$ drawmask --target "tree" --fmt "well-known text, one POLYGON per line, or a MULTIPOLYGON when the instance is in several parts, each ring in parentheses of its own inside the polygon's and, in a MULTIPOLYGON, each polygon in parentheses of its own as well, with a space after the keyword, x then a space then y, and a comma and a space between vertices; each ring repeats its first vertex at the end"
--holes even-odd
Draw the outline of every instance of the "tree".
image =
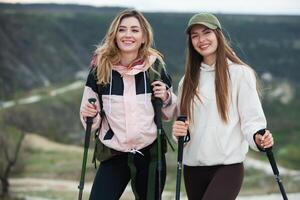
POLYGON ((9 182, 8 180, 11 173, 12 169, 16 164, 18 156, 20 151, 21 145, 25 135, 24 132, 17 129, 13 127, 1 126, 0 131, 0 172, 1 188, 1 192, 0 197, 6 198, 9 194, 9 182))

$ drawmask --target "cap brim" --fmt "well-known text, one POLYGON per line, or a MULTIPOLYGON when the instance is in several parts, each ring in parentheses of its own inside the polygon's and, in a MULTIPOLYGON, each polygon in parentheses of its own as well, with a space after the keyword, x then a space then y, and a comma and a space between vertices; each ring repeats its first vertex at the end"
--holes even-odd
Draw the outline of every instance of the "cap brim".
POLYGON ((203 25, 211 29, 216 29, 219 27, 217 26, 209 23, 203 22, 196 22, 198 23, 194 23, 189 26, 186 30, 187 35, 189 33, 191 28, 195 25, 203 25))

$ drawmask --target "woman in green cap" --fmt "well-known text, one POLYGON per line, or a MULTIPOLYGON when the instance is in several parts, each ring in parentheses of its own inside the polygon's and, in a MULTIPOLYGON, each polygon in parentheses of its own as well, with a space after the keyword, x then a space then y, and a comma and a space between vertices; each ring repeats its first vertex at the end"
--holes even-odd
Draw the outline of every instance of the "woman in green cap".
POLYGON ((190 141, 185 145, 183 154, 184 174, 185 185, 187 194, 189 200, 197 200, 201 199, 210 200, 216 199, 231 200, 236 198, 240 190, 242 184, 244 173, 243 163, 249 146, 256 151, 262 150, 270 147, 274 144, 272 135, 267 129, 263 135, 258 134, 258 131, 264 131, 266 127, 266 119, 261 104, 256 86, 256 78, 254 70, 242 61, 233 51, 228 44, 223 34, 220 22, 214 15, 207 13, 201 13, 193 16, 190 20, 186 29, 188 45, 185 69, 185 74, 179 84, 178 91, 178 113, 182 115, 187 115, 188 119, 186 122, 176 121, 173 126, 173 134, 176 138, 190 134, 190 141))

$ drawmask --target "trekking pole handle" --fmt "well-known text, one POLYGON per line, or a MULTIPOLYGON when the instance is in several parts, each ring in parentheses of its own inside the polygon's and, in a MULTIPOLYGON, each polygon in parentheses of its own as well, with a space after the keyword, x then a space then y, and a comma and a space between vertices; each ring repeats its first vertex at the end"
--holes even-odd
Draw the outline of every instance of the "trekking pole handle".
MULTIPOLYGON (((266 153, 270 163, 273 171, 280 180, 279 174, 279 171, 277 165, 272 151, 272 147, 271 147, 264 149, 266 153)), ((264 135, 265 131, 265 129, 262 129, 257 132, 257 133, 261 135, 264 135)))
MULTIPOLYGON (((96 99, 94 98, 89 98, 88 101, 90 103, 94 105, 95 105, 96 101, 96 99)), ((94 117, 87 117, 87 119, 86 123, 92 123, 94 117)))
POLYGON ((96 98, 90 98, 88 99, 89 103, 94 104, 95 104, 96 100, 96 98))
MULTIPOLYGON (((183 144, 185 140, 185 137, 187 136, 182 136, 178 137, 178 158, 178 159, 181 163, 182 159, 182 153, 179 153, 180 152, 182 152, 183 148, 183 144)), ((180 121, 185 122, 187 120, 187 116, 183 115, 181 115, 177 117, 177 121, 180 121)))
POLYGON ((180 121, 185 122, 187 120, 187 116, 183 115, 179 115, 177 118, 177 121, 180 121))
MULTIPOLYGON (((190 135, 189 137, 189 131, 186 136, 182 136, 178 137, 178 141, 179 143, 182 139, 183 143, 185 142, 188 142, 189 140, 190 135)), ((185 122, 187 120, 187 116, 184 115, 180 115, 177 117, 177 121, 180 121, 185 122)))
MULTIPOLYGON (((156 124, 158 129, 162 129, 161 113, 161 109, 163 105, 162 99, 158 97, 155 97, 153 91, 154 86, 151 85, 152 98, 152 102, 154 107, 155 116, 154 120, 156 124)), ((154 79, 154 81, 162 81, 159 79, 154 79)), ((156 86, 160 84, 156 84, 155 86, 156 86)))
MULTIPOLYGON (((266 129, 261 129, 258 131, 256 132, 262 136, 265 134, 266 129)), ((272 147, 268 147, 270 148, 266 148, 265 151, 271 151, 272 149, 272 147)))
MULTIPOLYGON (((158 104, 162 104, 160 105, 161 107, 163 103, 161 99, 162 98, 156 97, 153 96, 157 101, 158 104)), ((153 92, 153 88, 156 86, 161 86, 158 84, 153 85, 155 86, 151 85, 151 92, 153 92)), ((156 81, 164 82, 160 79, 154 79, 153 82, 156 81)))

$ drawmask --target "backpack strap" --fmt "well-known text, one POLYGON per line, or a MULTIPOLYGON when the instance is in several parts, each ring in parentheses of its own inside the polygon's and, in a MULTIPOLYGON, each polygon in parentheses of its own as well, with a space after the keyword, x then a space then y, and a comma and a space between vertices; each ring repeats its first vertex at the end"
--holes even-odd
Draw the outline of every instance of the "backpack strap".
POLYGON ((152 68, 149 68, 147 71, 150 83, 150 85, 153 81, 157 80, 160 80, 161 78, 161 71, 164 67, 162 61, 161 63, 159 59, 156 59, 153 65, 152 64, 152 68))
MULTIPOLYGON (((95 132, 94 137, 94 141, 96 141, 96 139, 98 139, 102 126, 104 118, 107 120, 106 116, 105 112, 103 108, 103 102, 101 90, 102 85, 97 85, 98 89, 98 94, 99 100, 100 110, 99 114, 101 119, 99 126, 99 127, 95 132)), ((95 145, 92 161, 92 163, 94 163, 95 170, 97 167, 96 151, 97 149, 97 142, 95 142, 95 145)), ((95 72, 94 74, 95 76, 95 80, 97 80, 96 75, 96 71, 94 71, 95 72)), ((107 123, 109 127, 109 129, 111 129, 110 124, 109 126, 108 120, 107 123)))

